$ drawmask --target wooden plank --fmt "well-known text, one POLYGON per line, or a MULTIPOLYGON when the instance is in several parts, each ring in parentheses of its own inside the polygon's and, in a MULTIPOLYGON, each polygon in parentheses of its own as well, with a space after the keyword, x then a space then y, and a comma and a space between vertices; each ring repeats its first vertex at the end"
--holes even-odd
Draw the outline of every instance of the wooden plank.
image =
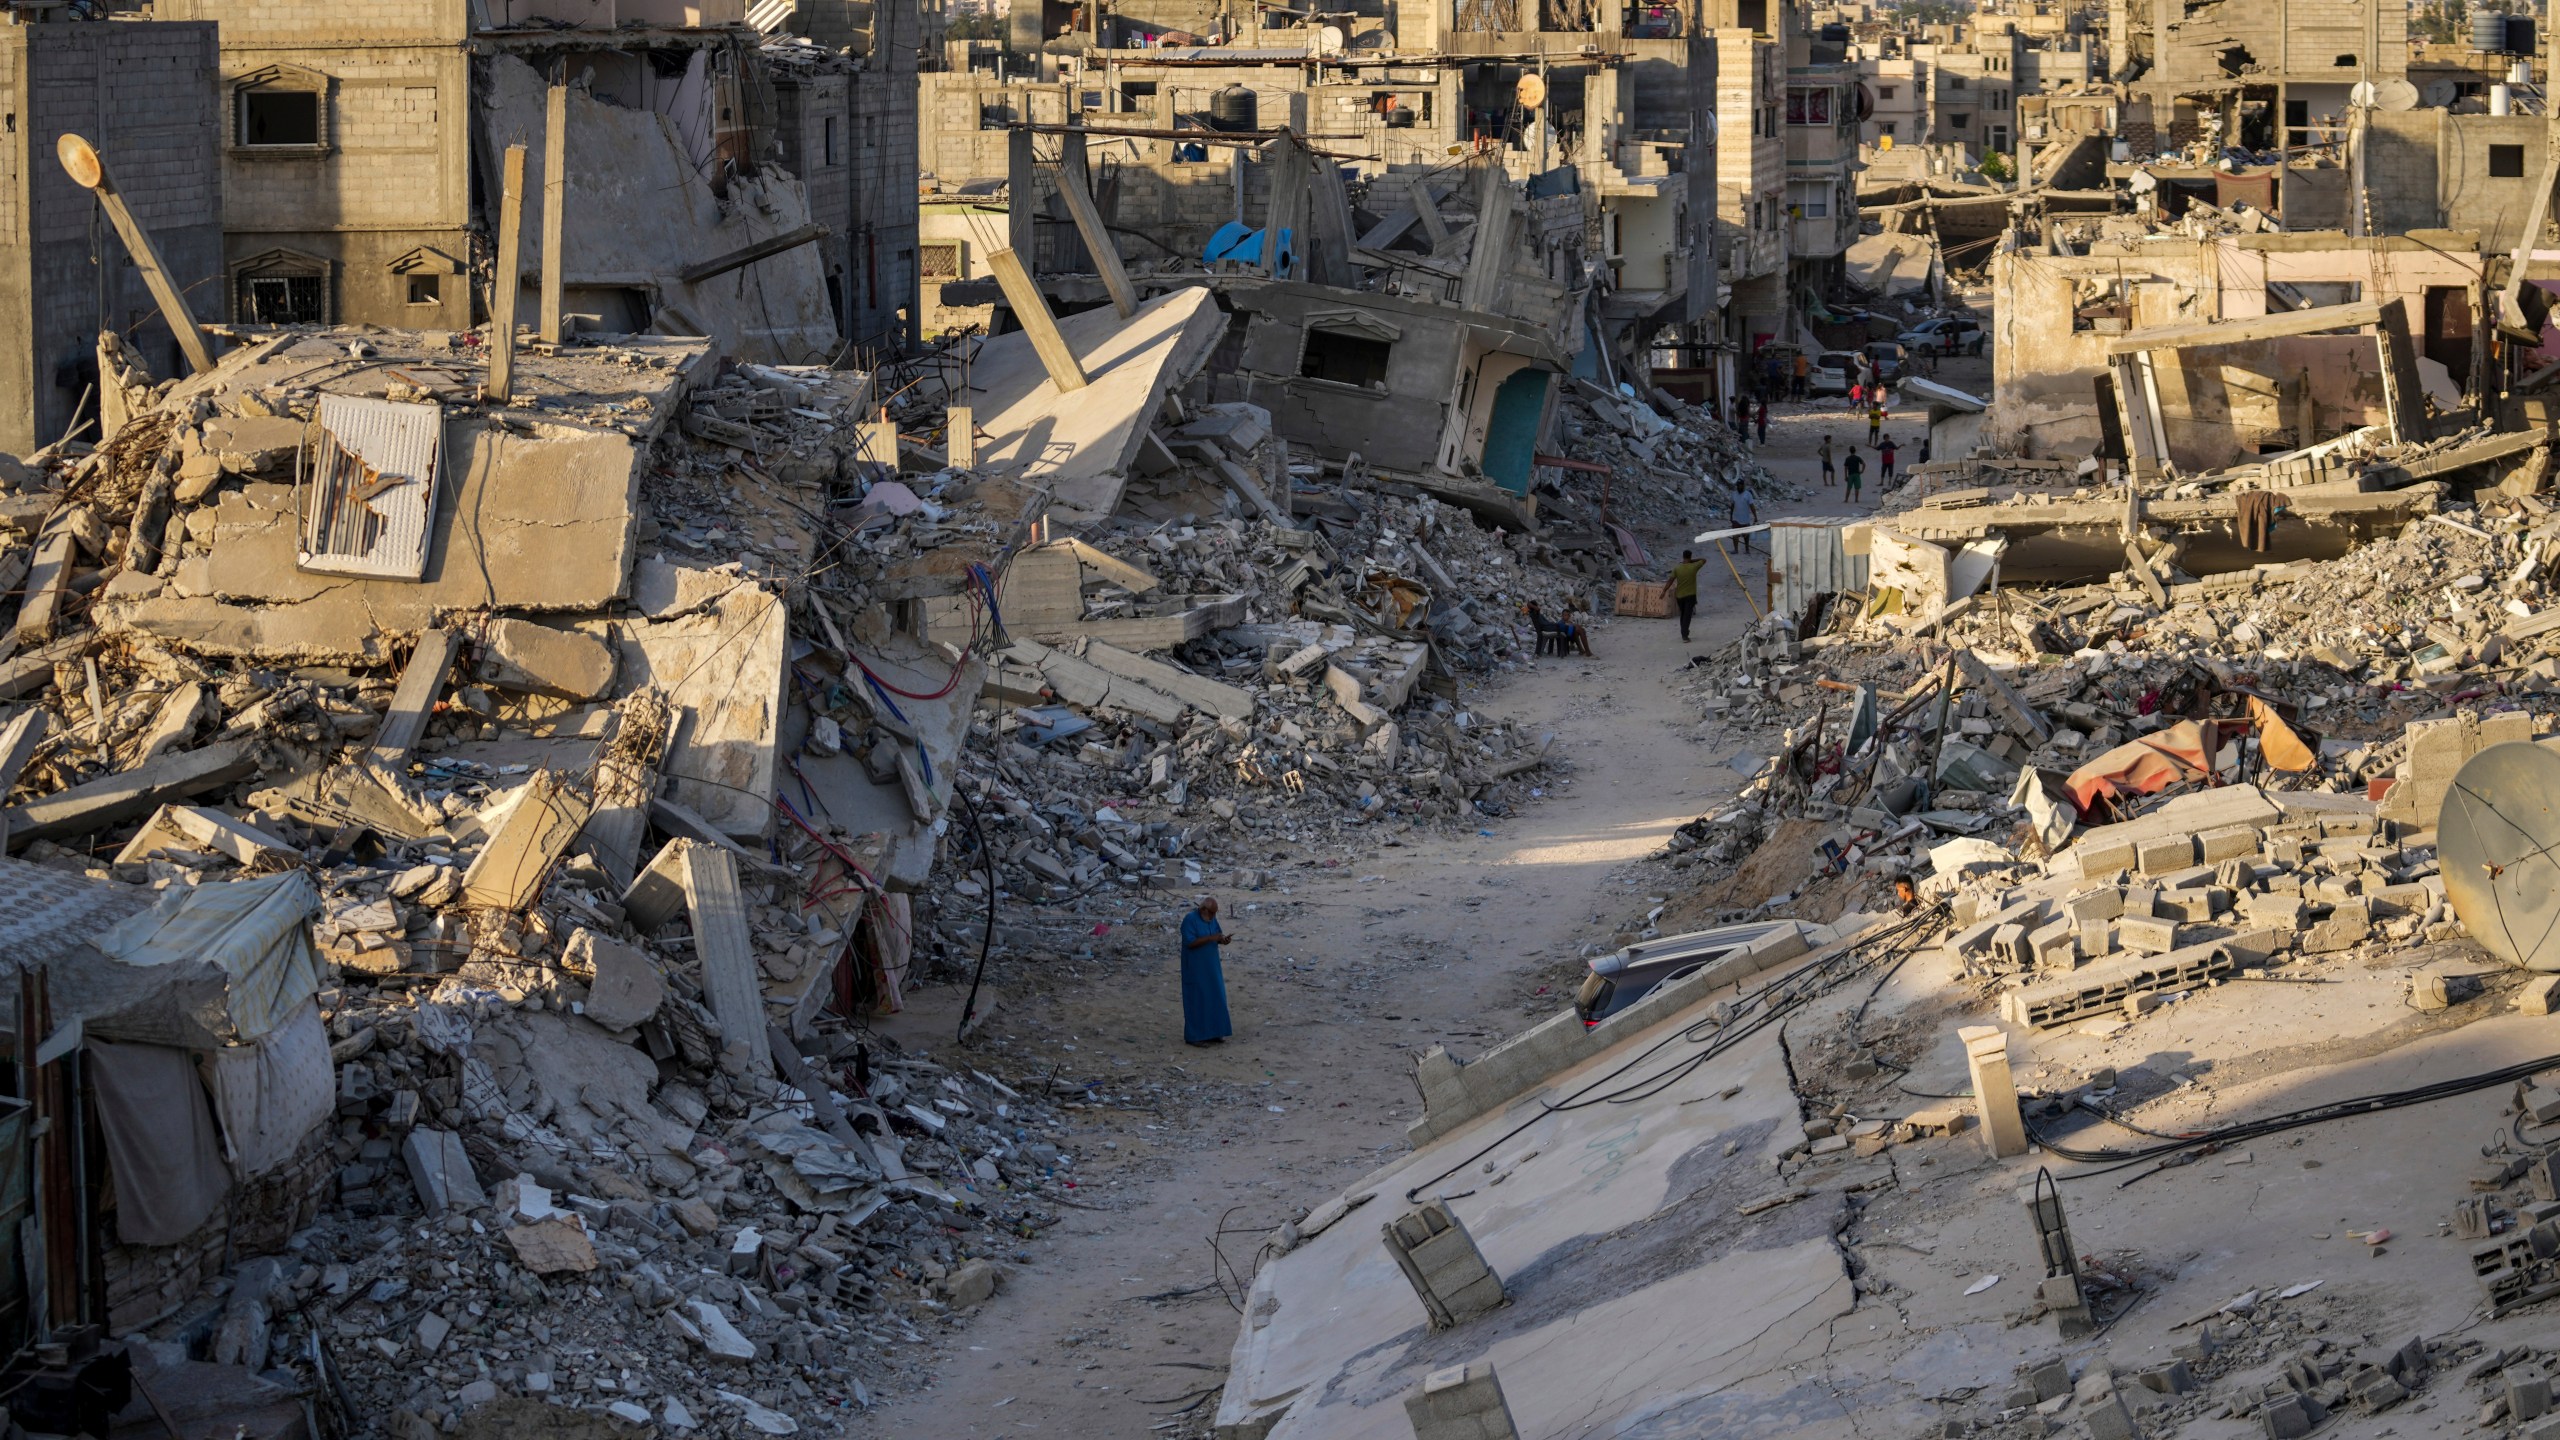
POLYGON ((691 919, 703 991, 721 1033, 720 1065, 734 1075, 770 1076, 773 1060, 766 1042, 768 1022, 764 1013, 761 974, 754 952, 745 905, 739 889, 735 857, 717 846, 687 841, 682 852, 684 894, 691 919))
POLYGON ((1061 392, 1072 392, 1086 387, 1090 383, 1021 258, 1011 249, 996 251, 987 258, 1011 309, 1022 325, 1055 388, 1061 392))
POLYGON ((461 638, 458 631, 439 629, 422 632, 398 683, 372 748, 372 755, 394 771, 405 765, 432 718, 434 706, 442 691, 461 638))
POLYGON ((1138 303, 1132 282, 1090 190, 1081 144, 1074 146, 1059 168, 1061 191, 1071 218, 1121 319, 1134 317, 1138 303))
POLYGON ((520 286, 521 236, 527 147, 518 145, 507 148, 504 161, 499 246, 486 340, 489 357, 489 372, 484 399, 501 407, 509 405, 513 390, 515 327, 520 286))
POLYGON ((2380 302, 2364 301, 2268 315, 2179 326, 2156 327, 2120 336, 2108 341, 2107 354, 2113 356, 2153 350, 2235 344, 2379 324, 2383 316, 2380 302))

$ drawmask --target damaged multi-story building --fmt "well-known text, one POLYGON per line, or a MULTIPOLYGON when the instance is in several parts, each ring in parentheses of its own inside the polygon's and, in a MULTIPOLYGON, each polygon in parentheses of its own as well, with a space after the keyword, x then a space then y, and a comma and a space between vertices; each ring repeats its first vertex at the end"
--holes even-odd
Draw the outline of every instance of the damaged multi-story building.
MULTIPOLYGON (((912 11, 892 6, 876 38, 847 5, 765 8, 759 18, 802 31, 768 59, 766 34, 747 24, 743 0, 499 0, 405 0, 352 13, 273 0, 158 0, 159 17, 217 24, 221 61, 205 98, 215 107, 223 240, 222 285, 196 302, 212 319, 242 324, 361 324, 468 331, 490 312, 467 278, 494 256, 503 149, 527 142, 529 193, 541 196, 551 155, 563 155, 567 310, 592 331, 702 333, 776 360, 830 360, 846 336, 898 344, 913 322, 913 198, 902 178, 912 158, 912 11), (797 233, 799 245, 707 274, 702 268, 748 247, 797 233), (546 137, 555 110, 566 133, 557 153, 546 137)), ((548 228, 531 225, 520 253, 526 276, 538 274, 548 228)))
POLYGON ((929 178, 924 271, 949 280, 940 314, 957 324, 976 318, 962 302, 994 300, 988 258, 1009 249, 1063 312, 1103 303, 1109 291, 1092 244, 1102 234, 1137 292, 1206 284, 1230 317, 1235 390, 1328 460, 1471 479, 1522 493, 1559 375, 1607 381, 1660 366, 1733 376, 1732 360, 1767 339, 1791 337, 1801 271, 1838 255, 1855 225, 1844 181, 1854 144, 1845 78, 1807 51, 1791 73, 1783 38, 1802 11, 1755 0, 1729 0, 1696 16, 1661 7, 1392 1, 1371 14, 1317 18, 1200 5, 1016 6, 1010 48, 955 40, 920 82, 929 178))

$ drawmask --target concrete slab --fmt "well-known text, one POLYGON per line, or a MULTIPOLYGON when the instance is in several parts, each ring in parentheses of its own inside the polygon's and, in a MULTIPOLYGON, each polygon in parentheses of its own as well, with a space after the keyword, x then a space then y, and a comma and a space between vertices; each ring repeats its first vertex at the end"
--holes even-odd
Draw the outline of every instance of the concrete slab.
MULTIPOLYGON (((1541 1112, 1532 1097, 1479 1118, 1360 1182, 1345 1198, 1375 1197, 1257 1275, 1219 1421, 1222 1429, 1278 1414, 1269 1440, 1405 1440, 1402 1395, 1434 1370, 1481 1359, 1498 1367, 1521 1435, 1775 1433, 1810 1406, 1836 1410, 1817 1382, 1787 1373, 1830 1347, 1830 1325, 1855 1305, 1855 1291, 1829 1238, 1846 1205, 1837 1189, 1748 1218, 1738 1208, 1780 1187, 1772 1162, 1801 1137, 1784 1058, 1773 1033, 1761 1034, 1639 1103, 1541 1112), (1512 1298, 1502 1309, 1448 1331, 1430 1332, 1421 1303, 1381 1241, 1378 1226, 1404 1210, 1409 1188, 1417 1200, 1446 1195, 1512 1298)), ((1551 1098, 1594 1085, 1669 1029, 1655 1028, 1562 1075, 1542 1093, 1551 1098)))
POLYGON ((660 772, 671 781, 667 793, 734 836, 761 836, 771 824, 788 624, 784 601, 757 585, 729 589, 710 605, 676 619, 585 622, 579 629, 611 639, 625 691, 649 685, 664 693, 679 716, 674 740, 660 772))
POLYGON ((1108 307, 1065 317, 1057 323, 1090 379, 1086 387, 1062 396, 1052 384, 1023 332, 991 337, 979 351, 970 372, 983 433, 979 468, 1018 471, 1026 478, 1054 486, 1053 512, 1070 525, 1097 522, 1117 508, 1122 485, 1166 393, 1205 366, 1225 323, 1212 293, 1205 288, 1186 287, 1149 300, 1125 323, 1108 307))

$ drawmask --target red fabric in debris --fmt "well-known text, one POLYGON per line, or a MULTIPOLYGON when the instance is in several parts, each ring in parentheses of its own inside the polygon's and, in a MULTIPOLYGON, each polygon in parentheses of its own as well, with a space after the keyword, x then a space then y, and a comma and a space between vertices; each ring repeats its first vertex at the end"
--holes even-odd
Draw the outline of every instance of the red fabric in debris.
POLYGON ((2205 778, 2211 771, 2218 734, 2212 723, 2190 720, 2113 748, 2075 770, 2065 783, 2084 815, 2100 797, 2155 793, 2177 783, 2205 778))

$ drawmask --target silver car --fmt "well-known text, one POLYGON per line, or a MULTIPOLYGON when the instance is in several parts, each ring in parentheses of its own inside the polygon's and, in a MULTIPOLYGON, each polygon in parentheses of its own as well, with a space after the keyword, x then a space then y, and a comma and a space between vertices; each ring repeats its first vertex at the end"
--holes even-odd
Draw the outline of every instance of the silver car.
POLYGON ((1629 1008, 1661 984, 1685 977, 1736 952, 1747 949, 1780 930, 1795 928, 1793 919, 1739 924, 1639 942, 1590 961, 1590 972, 1577 993, 1575 1009, 1588 1028, 1629 1008))

